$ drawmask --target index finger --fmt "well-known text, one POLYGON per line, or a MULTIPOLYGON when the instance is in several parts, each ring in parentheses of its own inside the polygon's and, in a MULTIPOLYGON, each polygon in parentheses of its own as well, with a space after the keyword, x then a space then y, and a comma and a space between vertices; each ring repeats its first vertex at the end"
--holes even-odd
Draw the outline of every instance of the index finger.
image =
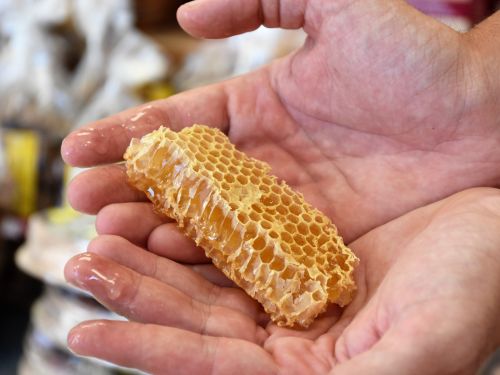
POLYGON ((256 344, 243 340, 231 338, 207 336, 171 327, 130 322, 108 321, 101 320, 84 322, 71 330, 68 336, 68 345, 73 352, 81 355, 95 357, 124 366, 136 368, 149 373, 182 375, 186 374, 218 374, 222 375, 237 374, 241 375, 260 374, 274 375, 278 373, 278 369, 271 356, 256 344))
POLYGON ((227 110, 227 96, 223 84, 217 84, 181 93, 170 98, 151 102, 92 123, 69 134, 63 142, 61 152, 63 159, 72 166, 85 167, 101 164, 113 163, 123 159, 123 155, 132 138, 138 138, 162 126, 177 130, 198 123, 217 127, 226 133, 229 125, 227 110))

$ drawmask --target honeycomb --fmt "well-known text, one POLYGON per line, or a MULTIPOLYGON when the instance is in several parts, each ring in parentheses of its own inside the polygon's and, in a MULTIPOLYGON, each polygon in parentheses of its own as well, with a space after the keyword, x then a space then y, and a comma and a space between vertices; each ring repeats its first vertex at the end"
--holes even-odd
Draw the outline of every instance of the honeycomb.
POLYGON ((260 303, 274 322, 281 326, 309 326, 318 314, 325 310, 329 302, 342 306, 350 302, 355 288, 353 272, 358 260, 344 244, 335 227, 327 217, 304 201, 303 196, 272 175, 268 164, 249 157, 235 148, 224 134, 216 129, 201 125, 194 125, 177 133, 162 127, 139 140, 134 138, 125 154, 128 178, 131 184, 146 193, 157 211, 176 220, 182 231, 204 249, 217 268, 260 303))

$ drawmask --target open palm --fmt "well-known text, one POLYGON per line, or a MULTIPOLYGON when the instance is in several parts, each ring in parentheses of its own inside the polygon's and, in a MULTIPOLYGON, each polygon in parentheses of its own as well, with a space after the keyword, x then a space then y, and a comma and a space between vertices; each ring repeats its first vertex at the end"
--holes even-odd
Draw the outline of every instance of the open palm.
POLYGON ((69 136, 63 144, 63 155, 70 164, 84 166, 103 164, 76 177, 69 192, 71 203, 83 212, 98 213, 97 228, 102 236, 92 243, 88 252, 70 261, 65 276, 72 282, 92 292, 102 303, 130 318, 131 322, 92 322, 76 328, 68 338, 72 350, 156 373, 283 374, 325 373, 354 374, 449 373, 469 373, 499 340, 498 314, 500 297, 498 288, 499 198, 495 190, 475 190, 417 209, 467 187, 499 185, 500 133, 493 107, 484 106, 485 84, 467 34, 460 35, 410 8, 404 1, 306 0, 275 1, 239 0, 196 0, 179 10, 180 23, 193 34, 208 37, 223 37, 255 28, 262 23, 272 27, 303 28, 309 36, 302 49, 253 73, 142 106, 97 122, 69 136), (258 305, 215 270, 201 252, 175 229, 175 225, 154 215, 144 196, 127 185, 123 166, 108 164, 120 160, 132 137, 140 136, 163 125, 177 130, 197 122, 220 127, 240 149, 271 164, 274 173, 305 194, 307 200, 331 217, 362 262, 356 276, 360 291, 347 310, 332 308, 307 331, 283 329, 270 324, 258 305))
MULTIPOLYGON (((142 135, 162 125, 177 129, 197 123, 221 127, 240 149, 271 164, 274 173, 302 192, 308 201, 331 217, 347 241, 351 241, 371 229, 410 210, 471 186, 491 186, 499 183, 500 129, 494 121, 494 114, 487 111, 478 112, 477 107, 481 102, 482 82, 479 68, 474 65, 468 49, 467 36, 459 34, 414 10, 402 1, 295 1, 293 6, 279 8, 274 1, 199 0, 180 9, 179 18, 184 27, 195 35, 221 37, 252 29, 261 24, 294 28, 303 27, 308 34, 306 43, 300 50, 256 72, 212 86, 195 90, 119 114, 91 125, 69 136, 63 146, 63 155, 70 164, 86 166, 119 161, 132 137, 142 135)), ((75 181, 69 197, 76 208, 93 213, 110 203, 145 199, 125 184, 123 168, 114 166, 106 166, 88 172, 75 181)))
MULTIPOLYGON (((458 194, 429 206, 421 208, 372 231, 350 245, 362 260, 356 277, 359 289, 354 301, 343 311, 333 307, 305 331, 280 328, 269 322, 255 302, 204 261, 202 253, 181 236, 154 249, 160 256, 144 250, 136 244, 140 239, 123 233, 124 237, 105 235, 98 238, 90 245, 89 252, 76 257, 66 266, 66 277, 74 284, 90 291, 106 306, 128 317, 134 322, 101 321, 86 323, 74 329, 69 338, 70 347, 78 353, 98 357, 153 373, 180 374, 355 374, 469 374, 474 372, 485 358, 500 342, 500 323, 497 318, 500 308, 500 257, 498 251, 500 247, 500 193, 492 189, 477 189, 458 194), (181 265, 171 259, 181 260, 189 265, 181 265)), ((148 225, 156 226, 145 205, 143 218, 150 216, 148 225)), ((155 231, 144 224, 139 230, 155 231)))

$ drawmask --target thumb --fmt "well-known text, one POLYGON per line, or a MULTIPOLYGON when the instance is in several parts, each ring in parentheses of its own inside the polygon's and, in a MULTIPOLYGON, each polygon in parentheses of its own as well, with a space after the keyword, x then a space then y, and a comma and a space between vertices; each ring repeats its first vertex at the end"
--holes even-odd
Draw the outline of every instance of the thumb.
POLYGON ((484 356, 477 348, 481 347, 481 342, 474 337, 469 336, 465 341, 460 339, 457 335, 449 334, 447 325, 422 327, 426 323, 420 323, 421 330, 398 330, 386 333, 379 341, 368 350, 336 364, 329 375, 377 375, 381 374, 388 375, 398 375, 402 374, 411 375, 471 374, 475 373, 484 356))
POLYGON ((306 9, 309 2, 305 0, 196 0, 185 4, 178 9, 177 16, 180 25, 189 33, 196 37, 211 38, 222 38, 256 29, 261 25, 268 27, 279 27, 287 29, 297 29, 303 27, 306 9))
POLYGON ((392 349, 394 348, 382 347, 376 345, 371 349, 344 362, 336 365, 330 373, 330 375, 356 375, 360 374, 367 375, 378 375, 382 374, 386 375, 415 374, 419 374, 423 373, 428 374, 428 372, 423 372, 422 361, 420 358, 415 358, 416 353, 406 352, 400 348, 392 349))
POLYGON ((262 25, 270 28, 297 29, 302 28, 311 37, 315 37, 326 19, 342 14, 349 13, 347 25, 342 27, 350 27, 352 17, 365 19, 367 14, 372 14, 375 20, 385 13, 394 11, 396 5, 398 12, 407 11, 412 8, 404 0, 369 0, 362 1, 350 0, 216 0, 194 0, 183 5, 178 9, 177 16, 179 23, 187 32, 196 37, 207 38, 223 38, 254 30, 262 25))

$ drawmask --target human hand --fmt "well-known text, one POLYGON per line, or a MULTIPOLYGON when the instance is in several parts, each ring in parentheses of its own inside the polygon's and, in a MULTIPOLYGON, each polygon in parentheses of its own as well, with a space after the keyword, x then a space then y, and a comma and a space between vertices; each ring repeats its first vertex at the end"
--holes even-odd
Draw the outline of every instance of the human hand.
MULTIPOLYGON (((402 1, 356 1, 352 0, 314 1, 199 0, 186 4, 179 12, 179 19, 184 28, 194 34, 209 37, 223 37, 255 28, 262 23, 274 27, 303 28, 309 34, 306 43, 300 50, 256 72, 215 85, 188 92, 115 115, 74 133, 65 140, 62 153, 66 161, 73 165, 86 166, 119 161, 132 137, 139 137, 163 124, 177 130, 196 122, 220 127, 240 149, 271 164, 274 173, 302 192, 310 203, 324 212, 336 223, 347 242, 410 210, 471 186, 494 186, 499 184, 500 128, 496 122, 498 106, 483 107, 485 89, 480 68, 472 56, 468 38, 419 13, 402 1)), ((74 207, 93 214, 111 203, 146 199, 126 184, 123 167, 103 166, 80 175, 68 192, 74 207)))
POLYGON ((116 236, 104 235, 92 242, 87 253, 72 258, 64 272, 69 281, 89 291, 106 306, 129 318, 132 322, 99 321, 84 323, 71 331, 68 341, 70 348, 77 353, 96 357, 149 372, 167 374, 368 374, 469 374, 475 372, 483 359, 500 343, 500 202, 500 191, 492 189, 476 189, 461 193, 410 213, 370 232, 350 245, 361 260, 356 274, 358 292, 353 302, 344 310, 333 307, 305 331, 280 328, 269 322, 256 303, 215 270, 189 240, 174 233, 173 224, 162 224, 146 203, 115 205, 102 212, 99 218, 101 228, 113 228, 116 236), (158 228, 164 233, 170 230, 169 241, 160 240, 158 228), (141 249, 147 241, 159 256, 141 249), (140 213, 140 224, 136 219, 140 213))

